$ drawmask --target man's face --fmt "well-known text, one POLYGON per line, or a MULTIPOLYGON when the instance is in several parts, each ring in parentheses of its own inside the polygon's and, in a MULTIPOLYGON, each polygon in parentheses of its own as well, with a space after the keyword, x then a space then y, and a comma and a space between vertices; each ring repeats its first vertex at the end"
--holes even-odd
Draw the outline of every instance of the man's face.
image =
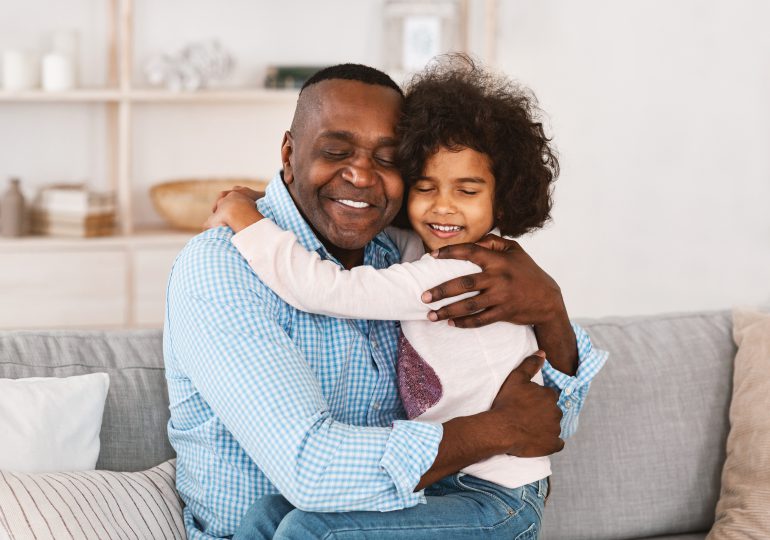
POLYGON ((324 243, 345 250, 360 250, 393 219, 400 206, 403 194, 403 182, 394 162, 396 148, 395 127, 402 104, 402 98, 396 91, 386 87, 345 80, 325 80, 304 90, 315 95, 302 97, 313 100, 313 105, 305 109, 304 121, 292 133, 285 136, 282 151, 284 179, 297 206, 324 243))

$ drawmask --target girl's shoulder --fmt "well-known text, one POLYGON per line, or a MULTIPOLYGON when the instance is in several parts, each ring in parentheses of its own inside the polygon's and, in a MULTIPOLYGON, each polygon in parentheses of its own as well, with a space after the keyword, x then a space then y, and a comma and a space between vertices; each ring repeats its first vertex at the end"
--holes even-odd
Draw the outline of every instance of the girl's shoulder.
POLYGON ((387 236, 395 243, 399 250, 401 257, 401 262, 412 262, 418 260, 426 253, 421 238, 412 230, 403 229, 389 225, 384 231, 387 236))

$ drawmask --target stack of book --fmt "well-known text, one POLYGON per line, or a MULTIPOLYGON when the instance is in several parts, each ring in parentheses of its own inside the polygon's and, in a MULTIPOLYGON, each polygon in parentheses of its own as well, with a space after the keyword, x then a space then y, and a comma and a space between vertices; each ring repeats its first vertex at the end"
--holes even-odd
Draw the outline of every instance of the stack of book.
POLYGON ((102 193, 89 191, 83 184, 56 184, 41 189, 33 207, 31 215, 31 228, 33 233, 52 236, 87 237, 109 236, 115 233, 116 210, 114 193, 102 193))

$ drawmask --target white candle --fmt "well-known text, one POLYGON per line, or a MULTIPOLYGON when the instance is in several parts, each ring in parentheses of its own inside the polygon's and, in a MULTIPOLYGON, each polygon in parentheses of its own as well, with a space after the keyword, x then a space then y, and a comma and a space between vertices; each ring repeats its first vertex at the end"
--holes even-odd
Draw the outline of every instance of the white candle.
POLYGON ((53 32, 51 35, 51 47, 48 52, 61 54, 67 56, 72 63, 73 77, 73 86, 78 86, 79 68, 79 35, 77 31, 73 30, 62 29, 53 32))
POLYGON ((73 60, 67 55, 56 53, 50 53, 44 56, 43 62, 42 75, 43 89, 47 91, 64 91, 74 88, 75 84, 75 74, 73 60))
POLYGON ((3 77, 3 89, 11 91, 18 91, 36 88, 39 84, 39 71, 37 57, 34 53, 26 51, 16 50, 5 50, 3 53, 3 67, 2 71, 3 77))

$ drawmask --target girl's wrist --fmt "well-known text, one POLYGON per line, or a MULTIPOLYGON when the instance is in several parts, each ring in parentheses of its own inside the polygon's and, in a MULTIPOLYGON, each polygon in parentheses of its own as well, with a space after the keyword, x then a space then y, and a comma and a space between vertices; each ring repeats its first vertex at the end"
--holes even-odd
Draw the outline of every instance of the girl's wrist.
POLYGON ((251 210, 239 209, 239 211, 233 213, 233 214, 229 220, 229 226, 235 233, 239 232, 262 219, 264 217, 255 209, 251 210))

